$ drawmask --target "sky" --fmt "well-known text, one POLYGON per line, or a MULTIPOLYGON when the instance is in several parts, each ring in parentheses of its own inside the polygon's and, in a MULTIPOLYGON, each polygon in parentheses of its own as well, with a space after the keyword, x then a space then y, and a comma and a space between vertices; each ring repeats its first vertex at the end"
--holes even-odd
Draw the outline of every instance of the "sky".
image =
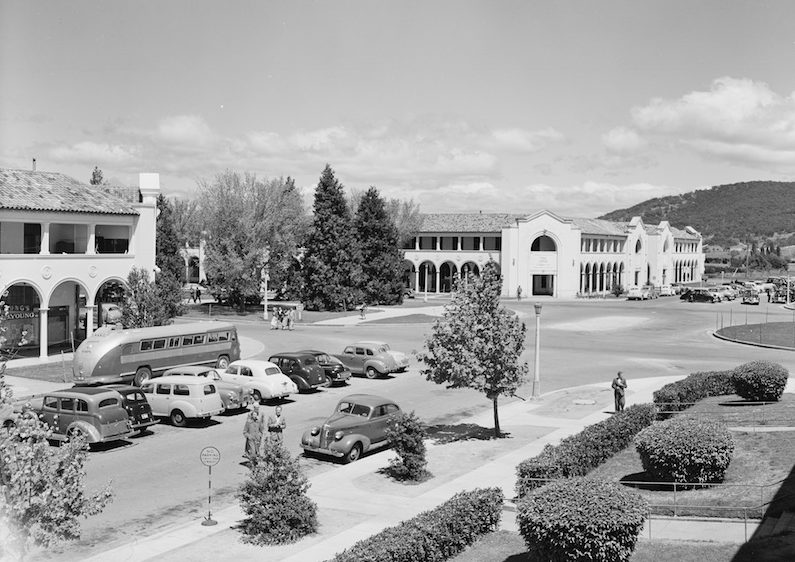
POLYGON ((348 193, 374 186, 386 197, 415 201, 423 212, 491 212, 532 213, 545 208, 564 216, 593 217, 653 198, 747 180, 795 180, 795 1, 625 1, 443 0, 205 1, 0 0, 0 167, 29 169, 35 156, 38 170, 61 172, 88 183, 95 165, 112 184, 137 185, 138 172, 160 172, 162 192, 171 197, 194 198, 201 183, 226 170, 254 173, 261 179, 292 176, 310 204, 322 169, 329 163, 348 193))

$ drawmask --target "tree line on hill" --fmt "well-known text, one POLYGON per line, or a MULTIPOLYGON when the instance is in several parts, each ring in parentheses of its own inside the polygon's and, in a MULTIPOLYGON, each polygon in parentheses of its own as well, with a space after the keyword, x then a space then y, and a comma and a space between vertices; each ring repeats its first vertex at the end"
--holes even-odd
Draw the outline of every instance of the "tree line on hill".
POLYGON ((717 186, 683 194, 651 199, 626 209, 616 210, 599 217, 606 220, 627 221, 639 215, 646 224, 657 224, 664 219, 676 227, 692 226, 700 232, 711 246, 729 248, 737 244, 755 243, 759 246, 763 245, 784 246, 795 244, 795 182, 754 181, 717 186))

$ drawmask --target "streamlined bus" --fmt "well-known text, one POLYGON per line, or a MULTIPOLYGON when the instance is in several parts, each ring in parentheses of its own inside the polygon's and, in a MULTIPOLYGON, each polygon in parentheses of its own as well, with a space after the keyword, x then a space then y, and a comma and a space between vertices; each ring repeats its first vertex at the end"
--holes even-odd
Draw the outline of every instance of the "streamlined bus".
POLYGON ((84 340, 74 353, 73 374, 77 385, 91 385, 124 382, 140 386, 156 372, 185 365, 211 365, 225 370, 229 363, 240 358, 240 347, 235 326, 228 322, 207 321, 134 329, 101 331, 84 340))

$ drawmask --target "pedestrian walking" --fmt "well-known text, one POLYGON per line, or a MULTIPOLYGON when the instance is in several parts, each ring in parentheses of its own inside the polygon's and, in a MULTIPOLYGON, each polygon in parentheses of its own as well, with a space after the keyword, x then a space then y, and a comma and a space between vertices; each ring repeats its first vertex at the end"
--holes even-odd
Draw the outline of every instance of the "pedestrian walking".
POLYGON ((360 307, 359 306, 360 312, 360 319, 364 320, 365 318, 366 320, 366 303, 364 302, 363 301, 360 307))
POLYGON ((287 312, 287 329, 291 331, 293 330, 294 326, 295 314, 295 310, 291 308, 287 312))
POLYGON ((282 442, 283 438, 283 431, 286 427, 286 419, 282 412, 282 406, 276 406, 274 414, 272 414, 268 417, 267 426, 269 440, 274 441, 282 442))
POLYGON ((196 301, 196 291, 195 287, 191 287, 190 296, 190 300, 195 303, 196 301))
POLYGON ((252 461, 259 455, 263 434, 263 427, 259 405, 255 403, 252 407, 249 413, 244 427, 245 449, 244 456, 252 461))
POLYGON ((612 386, 614 392, 615 412, 619 412, 624 410, 625 402, 625 391, 627 387, 627 384, 621 371, 618 371, 617 376, 613 379, 612 386))
POLYGON ((271 315, 270 328, 272 330, 276 330, 279 328, 278 313, 278 309, 274 309, 271 315))
POLYGON ((521 301, 522 292, 522 288, 520 284, 517 289, 517 301, 521 301))
POLYGON ((200 303, 201 303, 201 291, 199 287, 197 287, 196 290, 196 301, 200 303))

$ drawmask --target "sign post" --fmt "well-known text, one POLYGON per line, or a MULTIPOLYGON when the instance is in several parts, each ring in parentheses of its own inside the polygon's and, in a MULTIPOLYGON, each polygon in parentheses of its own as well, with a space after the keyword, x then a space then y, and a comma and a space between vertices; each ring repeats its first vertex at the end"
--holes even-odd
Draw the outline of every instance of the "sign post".
POLYGON ((207 466, 209 471, 208 480, 208 515, 202 522, 202 526, 212 526, 217 524, 217 521, 213 520, 211 511, 212 491, 212 484, 211 480, 212 476, 212 466, 216 465, 220 460, 220 452, 217 448, 210 446, 203 448, 200 454, 200 459, 203 465, 207 466))

